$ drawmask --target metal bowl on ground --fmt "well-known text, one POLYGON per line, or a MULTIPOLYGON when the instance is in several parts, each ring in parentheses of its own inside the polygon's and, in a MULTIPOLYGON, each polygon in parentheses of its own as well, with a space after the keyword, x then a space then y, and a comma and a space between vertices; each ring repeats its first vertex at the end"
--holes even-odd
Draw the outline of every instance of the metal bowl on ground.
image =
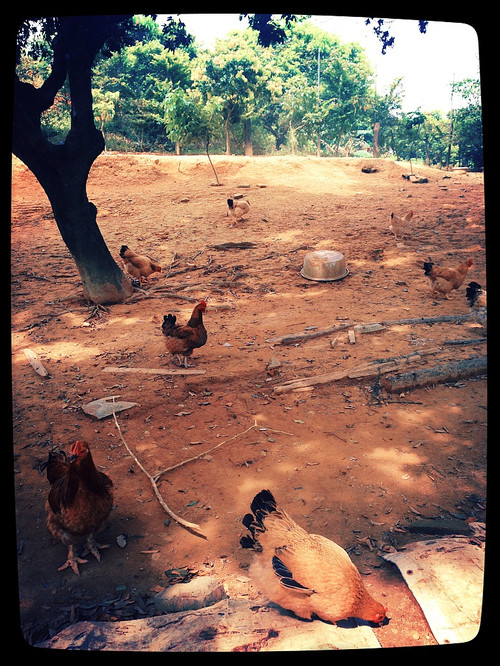
POLYGON ((344 255, 337 251, 327 250, 320 250, 307 253, 304 258, 301 273, 302 277, 310 280, 321 281, 335 281, 340 280, 347 276, 349 270, 346 268, 344 255))

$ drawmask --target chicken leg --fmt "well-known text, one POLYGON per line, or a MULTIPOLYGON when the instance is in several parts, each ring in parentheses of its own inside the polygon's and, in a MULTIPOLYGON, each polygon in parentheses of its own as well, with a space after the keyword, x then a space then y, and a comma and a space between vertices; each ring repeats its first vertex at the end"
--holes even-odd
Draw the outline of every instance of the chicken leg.
POLYGON ((96 559, 100 562, 101 558, 99 551, 99 549, 104 549, 109 548, 109 544, 100 544, 95 541, 95 537, 92 532, 86 539, 86 550, 84 553, 88 551, 94 555, 96 559))
POLYGON ((62 571, 67 568, 71 567, 75 574, 79 576, 78 564, 83 564, 88 562, 88 560, 79 557, 75 555, 74 548, 74 544, 70 543, 68 545, 68 556, 66 561, 63 565, 58 568, 58 571, 62 571))

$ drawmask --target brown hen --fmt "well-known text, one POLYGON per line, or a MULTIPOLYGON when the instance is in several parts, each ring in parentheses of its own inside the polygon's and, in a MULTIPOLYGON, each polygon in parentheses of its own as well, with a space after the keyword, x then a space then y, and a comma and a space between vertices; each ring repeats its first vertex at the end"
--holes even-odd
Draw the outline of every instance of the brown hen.
POLYGON ((171 355, 172 361, 180 366, 189 367, 188 360, 194 349, 199 348, 206 344, 207 340, 207 332, 203 322, 203 314, 206 310, 206 301, 202 300, 195 307, 189 320, 185 325, 177 324, 176 316, 171 314, 165 315, 162 324, 162 332, 166 339, 165 342, 167 350, 171 355))
POLYGON ((131 277, 139 281, 140 284, 148 278, 153 273, 162 271, 162 267, 147 256, 137 254, 126 245, 122 245, 120 252, 120 256, 122 259, 124 264, 124 268, 131 277))
POLYGON ((252 548, 259 553, 252 564, 249 571, 262 593, 275 603, 293 612, 299 617, 309 619, 316 616, 326 621, 334 622, 353 617, 379 624, 385 619, 387 610, 383 605, 371 597, 364 585, 359 572, 344 549, 326 537, 308 533, 302 528, 283 510, 277 507, 275 499, 269 490, 263 490, 256 495, 251 504, 252 513, 245 516, 242 523, 250 530, 250 536, 241 537, 240 544, 245 548, 252 548))
POLYGON ((390 216, 389 230, 393 233, 396 238, 406 234, 410 227, 410 220, 412 219, 414 212, 411 210, 403 216, 399 216, 392 212, 390 216))
POLYGON ((100 561, 99 549, 107 546, 96 543, 94 535, 102 529, 110 513, 113 502, 113 483, 106 474, 97 470, 93 461, 89 446, 86 442, 80 440, 73 442, 69 458, 62 450, 51 451, 45 465, 50 486, 46 508, 47 516, 46 520, 47 528, 54 538, 62 541, 68 548, 68 556, 66 562, 58 570, 62 570, 70 566, 76 574, 79 574, 78 565, 88 561, 76 556, 75 547, 81 539, 85 537, 87 549, 100 561))
POLYGON ((456 268, 448 268, 436 266, 431 260, 423 263, 424 272, 428 279, 431 289, 431 294, 434 295, 437 293, 444 295, 446 299, 450 299, 448 295, 452 290, 457 290, 463 283, 470 267, 474 263, 470 258, 460 263, 456 268))

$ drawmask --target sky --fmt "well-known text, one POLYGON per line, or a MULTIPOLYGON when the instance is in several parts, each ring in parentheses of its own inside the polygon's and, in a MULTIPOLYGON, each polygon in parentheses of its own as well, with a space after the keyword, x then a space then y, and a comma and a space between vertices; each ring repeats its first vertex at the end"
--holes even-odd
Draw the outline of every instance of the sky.
MULTIPOLYGON (((395 45, 387 50, 386 55, 381 55, 381 45, 370 26, 366 26, 364 17, 312 16, 309 20, 323 30, 337 36, 344 42, 358 41, 364 49, 376 75, 376 87, 379 94, 387 93, 394 78, 403 77, 403 111, 407 112, 416 110, 427 111, 439 110, 446 114, 452 107, 450 83, 454 80, 459 81, 468 78, 479 79, 479 48, 477 34, 472 26, 462 23, 430 21, 425 35, 420 33, 417 20, 397 19, 388 21, 387 25, 395 39, 395 45)), ((179 18, 185 23, 188 32, 196 37, 197 41, 207 48, 212 48, 216 38, 224 38, 230 30, 245 29, 248 25, 246 20, 239 21, 239 14, 180 14, 179 18)), ((455 98, 452 106, 459 107, 459 100, 455 98)))

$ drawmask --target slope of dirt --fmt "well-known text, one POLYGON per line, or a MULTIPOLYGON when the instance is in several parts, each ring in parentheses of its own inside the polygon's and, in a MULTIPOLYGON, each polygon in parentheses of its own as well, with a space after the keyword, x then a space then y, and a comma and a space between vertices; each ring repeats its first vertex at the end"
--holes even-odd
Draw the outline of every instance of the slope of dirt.
POLYGON ((95 162, 88 181, 88 196, 98 207, 98 224, 117 263, 122 243, 154 257, 165 268, 127 303, 94 310, 83 300, 78 271, 59 235, 48 200, 31 173, 16 159, 13 163, 12 222, 12 352, 14 472, 21 631, 31 645, 78 619, 123 619, 153 614, 152 596, 169 583, 172 568, 218 575, 232 596, 261 599, 246 575, 251 553, 240 548, 241 522, 256 491, 270 487, 280 504, 308 530, 331 537, 348 550, 373 594, 389 606, 390 622, 374 630, 382 646, 427 645, 435 642, 423 615, 394 566, 380 559, 380 552, 420 538, 406 529, 419 518, 434 517, 484 520, 486 477, 486 377, 478 377, 392 395, 384 392, 374 378, 344 380, 299 391, 278 394, 275 388, 287 380, 345 369, 369 360, 438 347, 440 352, 425 358, 424 366, 486 354, 486 344, 446 345, 447 340, 481 338, 481 332, 475 323, 401 324, 348 341, 348 330, 291 345, 272 344, 271 338, 344 324, 468 313, 464 286, 473 279, 486 287, 484 186, 481 175, 415 168, 429 182, 417 185, 402 178, 409 165, 379 160, 377 173, 362 173, 363 161, 342 159, 213 157, 220 187, 205 157, 105 154, 95 162), (65 546, 52 540, 46 529, 44 506, 49 484, 38 468, 54 444, 68 445, 76 438, 89 440, 96 463, 113 478, 116 503, 101 540, 110 544, 99 563, 92 558, 77 577, 70 569, 56 571, 66 558, 65 546), (161 330, 163 315, 171 311, 184 321, 199 298, 207 299, 208 342, 191 359, 205 375, 175 376, 105 372, 107 365, 134 368, 173 368, 164 351, 161 330), (158 486, 169 508, 186 520, 199 524, 206 540, 194 535, 166 516, 147 479, 125 449, 112 417, 99 421, 81 411, 84 403, 113 394, 139 405, 117 415, 126 444, 151 475, 219 446, 208 454, 162 474, 158 486), (453 266, 470 256, 474 261, 464 285, 447 300, 432 297, 421 265, 429 256, 438 264, 453 266), (310 282, 300 276, 303 258, 308 249, 334 249, 344 253, 349 273, 341 282, 310 282), (252 204, 248 219, 233 229, 228 226, 226 198, 242 193, 252 204), (415 222, 410 236, 396 241, 388 229, 389 212, 403 213, 412 208, 415 222), (51 375, 46 379, 36 374, 22 350, 33 350, 51 375), (254 242, 250 249, 216 249, 215 245, 230 242, 254 242), (265 368, 272 357, 281 365, 274 375, 265 368))

